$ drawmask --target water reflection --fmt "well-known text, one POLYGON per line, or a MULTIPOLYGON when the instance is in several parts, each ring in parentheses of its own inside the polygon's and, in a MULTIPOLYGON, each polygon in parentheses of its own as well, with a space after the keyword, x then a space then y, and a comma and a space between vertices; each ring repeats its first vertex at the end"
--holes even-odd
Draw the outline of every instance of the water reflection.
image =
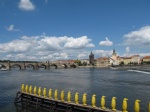
MULTIPOLYGON (((100 106, 100 100, 102 95, 106 95, 106 107, 111 108, 110 103, 113 96, 117 96, 117 109, 121 109, 122 101, 125 97, 129 99, 128 102, 129 107, 128 111, 132 112, 134 107, 134 102, 137 98, 141 100, 140 106, 141 104, 141 111, 143 112, 147 111, 147 105, 150 100, 150 75, 139 72, 130 71, 124 70, 100 69, 94 68, 70 69, 52 69, 46 70, 43 68, 36 70, 29 69, 25 70, 20 70, 17 68, 13 68, 12 70, 8 71, 0 71, 0 112, 4 112, 2 111, 8 112, 12 111, 21 112, 26 111, 24 110, 20 110, 19 106, 17 111, 16 107, 13 102, 17 91, 20 90, 21 85, 22 83, 44 88, 50 89, 50 87, 53 91, 58 88, 58 92, 60 95, 61 90, 65 90, 65 95, 69 91, 71 91, 72 97, 72 101, 74 100, 74 96, 75 92, 79 92, 79 95, 80 103, 82 103, 81 98, 82 100, 82 95, 83 93, 87 93, 88 102, 86 103, 91 104, 91 100, 92 94, 96 94, 97 102, 96 106, 100 106)), ((21 108, 25 109, 28 107, 22 107, 21 108)))

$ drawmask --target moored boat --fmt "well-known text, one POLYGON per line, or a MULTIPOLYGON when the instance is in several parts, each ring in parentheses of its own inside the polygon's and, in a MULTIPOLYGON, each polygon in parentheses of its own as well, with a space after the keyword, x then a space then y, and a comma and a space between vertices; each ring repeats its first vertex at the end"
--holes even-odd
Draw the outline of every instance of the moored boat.
POLYGON ((9 69, 3 68, 0 69, 2 71, 7 71, 9 69))

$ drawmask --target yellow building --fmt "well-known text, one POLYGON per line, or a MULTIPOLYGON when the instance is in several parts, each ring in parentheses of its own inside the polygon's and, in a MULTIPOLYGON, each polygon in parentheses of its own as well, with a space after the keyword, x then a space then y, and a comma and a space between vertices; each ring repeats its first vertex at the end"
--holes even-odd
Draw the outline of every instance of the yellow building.
POLYGON ((123 63, 124 65, 133 64, 140 64, 141 62, 140 56, 138 55, 132 55, 134 56, 126 57, 120 57, 119 62, 119 64, 123 63))
POLYGON ((120 65, 122 61, 124 64, 125 65, 129 65, 127 64, 131 63, 132 59, 132 57, 120 57, 120 65))
POLYGON ((143 58, 143 62, 150 62, 150 56, 146 56, 144 57, 143 58))
POLYGON ((140 64, 141 62, 140 56, 138 55, 133 55, 132 58, 132 63, 135 63, 140 64))

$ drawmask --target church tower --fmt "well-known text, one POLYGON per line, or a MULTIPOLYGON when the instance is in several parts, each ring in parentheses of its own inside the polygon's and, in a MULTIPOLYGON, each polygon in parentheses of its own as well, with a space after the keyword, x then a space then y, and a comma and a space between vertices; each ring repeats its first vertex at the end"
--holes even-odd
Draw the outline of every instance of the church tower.
POLYGON ((113 65, 119 65, 119 62, 117 54, 115 50, 116 49, 114 49, 112 54, 110 58, 110 64, 113 65))
POLYGON ((91 51, 91 54, 89 56, 89 60, 90 64, 94 65, 94 55, 91 51))
POLYGON ((115 49, 113 49, 112 57, 113 56, 117 56, 117 55, 115 51, 115 49))

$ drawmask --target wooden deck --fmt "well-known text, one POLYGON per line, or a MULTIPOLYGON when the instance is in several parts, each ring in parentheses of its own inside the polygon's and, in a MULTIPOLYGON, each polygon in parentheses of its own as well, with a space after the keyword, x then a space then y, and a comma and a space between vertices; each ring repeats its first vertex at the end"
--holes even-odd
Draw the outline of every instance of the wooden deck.
MULTIPOLYGON (((51 98, 36 95, 27 93, 25 92, 17 92, 16 97, 14 103, 16 104, 23 103, 28 105, 29 106, 33 106, 37 109, 41 108, 49 110, 51 112, 57 111, 72 112, 114 112, 110 109, 106 108, 105 110, 99 107, 93 107, 89 105, 85 106, 84 106, 81 104, 76 104, 73 102, 69 103, 65 101, 58 100, 52 99, 54 98, 50 99, 51 98)), ((115 112, 122 112, 123 111, 116 110, 115 112)))

